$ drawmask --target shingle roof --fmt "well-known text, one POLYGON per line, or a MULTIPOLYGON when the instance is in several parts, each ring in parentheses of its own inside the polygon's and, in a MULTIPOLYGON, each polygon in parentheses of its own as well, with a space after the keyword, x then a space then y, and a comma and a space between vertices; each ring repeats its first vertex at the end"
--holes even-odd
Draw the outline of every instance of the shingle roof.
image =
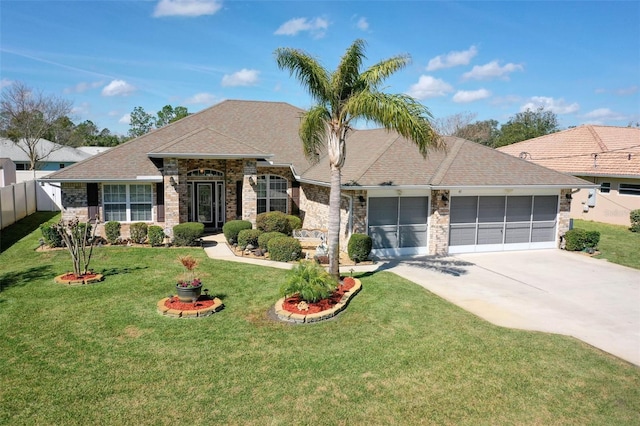
MULTIPOLYGON (((326 184, 330 182, 328 159, 326 154, 315 164, 309 162, 304 156, 298 130, 302 110, 284 103, 240 101, 226 101, 128 142, 49 176, 51 180, 103 181, 112 180, 136 180, 137 176, 161 179, 161 174, 150 158, 180 156, 184 158, 236 158, 240 157, 263 158, 274 164, 292 167, 295 175, 305 181, 326 184)), ((498 186, 555 185, 567 187, 590 185, 585 181, 544 168, 472 142, 456 138, 445 138, 446 150, 430 150, 424 159, 414 144, 395 133, 381 129, 351 131, 347 140, 347 156, 342 172, 343 185, 378 186, 498 186)))
POLYGON ((501 151, 514 156, 519 156, 537 164, 573 175, 584 176, 601 176, 640 177, 640 128, 585 125, 578 127, 498 148, 501 151))
MULTIPOLYGON (((416 146, 408 140, 382 129, 356 131, 347 140, 347 156, 342 171, 342 182, 347 185, 367 187, 380 186, 424 186, 447 187, 500 186, 558 186, 569 187, 592 186, 589 182, 515 158, 482 145, 459 138, 444 137, 445 150, 430 149, 425 159, 421 156, 416 146)), ((329 183, 330 168, 326 157, 302 176, 303 180, 329 183)))
MULTIPOLYGON (((74 162, 79 162, 91 156, 91 154, 72 147, 57 144, 45 139, 40 139, 37 143, 37 149, 40 154, 49 154, 40 161, 45 162, 53 162, 57 163, 74 162)), ((8 139, 0 139, 0 157, 10 158, 13 162, 29 162, 29 156, 12 141, 8 139)), ((22 141, 20 143, 24 148, 24 142, 22 141)))

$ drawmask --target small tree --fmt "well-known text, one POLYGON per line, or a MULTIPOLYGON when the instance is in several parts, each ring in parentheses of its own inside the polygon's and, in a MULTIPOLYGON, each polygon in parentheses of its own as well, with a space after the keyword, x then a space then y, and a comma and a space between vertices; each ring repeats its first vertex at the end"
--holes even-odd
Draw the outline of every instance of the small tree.
POLYGON ((91 258, 95 240, 95 235, 98 222, 97 216, 95 222, 95 227, 88 223, 81 223, 77 217, 68 221, 61 220, 56 226, 58 232, 70 253, 72 259, 74 270, 74 274, 78 277, 88 274, 89 269, 89 265, 91 258))

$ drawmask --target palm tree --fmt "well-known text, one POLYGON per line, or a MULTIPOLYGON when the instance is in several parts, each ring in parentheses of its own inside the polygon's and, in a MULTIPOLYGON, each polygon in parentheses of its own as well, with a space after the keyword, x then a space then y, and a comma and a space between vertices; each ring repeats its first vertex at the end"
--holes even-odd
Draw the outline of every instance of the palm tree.
POLYGON ((305 154, 310 159, 317 159, 319 151, 326 145, 331 172, 328 237, 329 259, 329 272, 335 279, 339 280, 339 247, 341 170, 346 156, 346 138, 354 120, 363 119, 374 122, 389 130, 393 130, 415 143, 423 157, 430 146, 440 146, 440 139, 430 122, 431 115, 428 109, 410 96, 403 94, 388 94, 380 91, 380 85, 389 76, 407 65, 411 61, 408 55, 395 56, 380 62, 361 72, 362 63, 365 58, 365 41, 358 39, 347 50, 335 71, 331 72, 326 69, 314 58, 303 51, 291 48, 279 48, 275 52, 278 67, 293 74, 307 90, 316 103, 301 118, 299 133, 305 154))

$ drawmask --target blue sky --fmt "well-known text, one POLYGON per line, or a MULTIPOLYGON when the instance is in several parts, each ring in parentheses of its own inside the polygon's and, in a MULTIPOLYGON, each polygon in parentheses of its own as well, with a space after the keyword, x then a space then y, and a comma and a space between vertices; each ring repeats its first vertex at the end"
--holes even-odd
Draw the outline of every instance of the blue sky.
POLYGON ((153 114, 167 104, 185 106, 193 113, 226 99, 283 101, 306 109, 312 101, 294 78, 276 67, 273 51, 279 47, 298 47, 317 57, 328 69, 333 69, 346 48, 358 37, 367 41, 367 66, 396 54, 410 54, 413 63, 387 80, 387 92, 409 94, 421 100, 438 119, 458 113, 473 113, 477 120, 494 119, 502 123, 521 110, 542 106, 557 113, 561 128, 588 123, 623 126, 640 121, 640 1, 572 2, 303 1, 164 0, 144 1, 0 1, 0 84, 4 87, 16 81, 74 102, 73 122, 91 120, 99 126, 125 135, 128 129, 127 115, 138 105, 153 114))

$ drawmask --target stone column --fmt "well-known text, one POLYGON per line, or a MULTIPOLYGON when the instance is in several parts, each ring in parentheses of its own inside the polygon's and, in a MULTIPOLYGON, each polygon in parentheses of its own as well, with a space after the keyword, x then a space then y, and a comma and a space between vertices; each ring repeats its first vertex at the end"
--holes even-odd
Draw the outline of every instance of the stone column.
POLYGON ((563 236, 569 230, 570 218, 571 202, 572 200, 571 195, 572 189, 563 189, 561 191, 559 205, 558 221, 557 232, 557 239, 560 244, 563 236))
POLYGON ((447 190, 432 190, 430 199, 431 213, 429 228, 429 249, 428 251, 430 255, 444 255, 448 253, 448 248, 450 217, 450 192, 447 190))
POLYGON ((243 174, 242 197, 242 219, 245 220, 250 221, 254 227, 256 226, 257 208, 257 165, 255 160, 243 160, 243 174))
POLYGON ((180 179, 177 159, 173 158, 165 158, 163 163, 164 167, 163 180, 165 195, 165 233, 172 235, 172 230, 174 226, 180 223, 180 195, 179 191, 180 179))

